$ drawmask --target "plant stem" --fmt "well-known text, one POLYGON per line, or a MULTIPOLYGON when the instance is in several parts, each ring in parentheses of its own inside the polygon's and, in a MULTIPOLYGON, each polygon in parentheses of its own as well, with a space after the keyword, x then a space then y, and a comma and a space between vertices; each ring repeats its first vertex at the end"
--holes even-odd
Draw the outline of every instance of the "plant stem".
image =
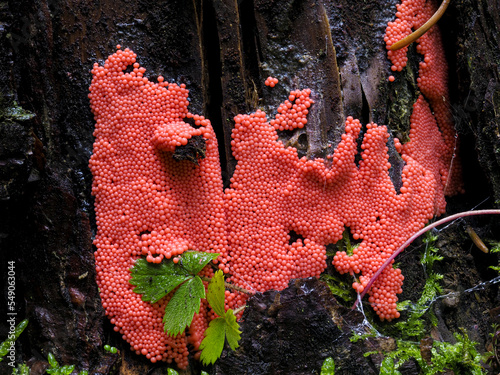
POLYGON ((398 254, 400 253, 408 246, 417 238, 429 230, 434 228, 445 223, 452 221, 459 218, 470 216, 482 215, 495 214, 500 214, 500 209, 491 209, 487 210, 482 210, 461 212, 444 218, 437 221, 425 227, 417 232, 413 235, 396 250, 382 265, 375 273, 370 280, 366 286, 361 294, 359 299, 357 299, 352 308, 356 308, 358 302, 369 290, 378 277, 384 270, 388 266, 389 266, 398 254))
MULTIPOLYGON (((226 288, 240 292, 244 293, 248 295, 254 295, 255 293, 249 291, 243 288, 233 284, 224 281, 224 284, 226 288)), ((205 276, 200 276, 200 278, 204 281, 210 282, 211 280, 212 279, 205 276)))
POLYGON ((235 315, 239 313, 239 312, 243 310, 247 307, 246 303, 245 305, 239 307, 233 311, 234 316, 235 315))
POLYGON ((395 51, 405 47, 415 41, 428 31, 441 17, 443 15, 451 0, 443 0, 442 4, 430 19, 423 25, 411 34, 404 38, 392 44, 390 48, 391 51, 395 51))

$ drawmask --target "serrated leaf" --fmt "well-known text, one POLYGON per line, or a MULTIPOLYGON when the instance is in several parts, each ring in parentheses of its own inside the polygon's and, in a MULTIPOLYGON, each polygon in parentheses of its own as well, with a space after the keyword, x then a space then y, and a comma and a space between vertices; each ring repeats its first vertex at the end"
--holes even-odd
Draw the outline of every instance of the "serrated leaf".
POLYGON ((205 289, 202 280, 197 275, 181 285, 170 300, 165 309, 165 314, 163 320, 165 330, 169 335, 174 336, 184 331, 184 330, 192 321, 195 313, 199 312, 200 306, 200 300, 205 297, 205 289))
POLYGON ((214 363, 221 355, 226 338, 232 350, 234 350, 239 347, 238 342, 241 338, 239 329, 239 325, 233 312, 230 308, 227 312, 225 312, 223 317, 219 317, 211 321, 208 328, 205 333, 205 337, 200 346, 200 350, 202 350, 200 358, 205 365, 214 363))
POLYGON ((180 258, 180 263, 185 270, 189 273, 193 275, 197 275, 209 262, 217 258, 221 254, 215 253, 209 253, 193 251, 185 251, 180 258))
POLYGON ((225 314, 226 330, 226 337, 230 346, 232 350, 234 350, 239 347, 238 341, 240 340, 241 336, 240 337, 241 331, 239 331, 239 325, 236 320, 236 316, 234 315, 233 310, 229 309, 225 314))
POLYGON ((335 365, 334 361, 332 357, 328 357, 324 362, 321 369, 321 375, 334 375, 335 371, 335 365))
POLYGON ((158 301, 174 289, 183 282, 192 278, 192 275, 187 274, 185 269, 179 265, 172 262, 164 262, 157 264, 151 263, 142 258, 137 260, 135 264, 132 268, 131 278, 128 283, 135 285, 134 292, 142 295, 142 300, 154 303, 158 301))
POLYGON ((222 271, 218 269, 215 273, 210 282, 208 286, 207 296, 207 300, 209 304, 213 310, 218 316, 223 317, 225 313, 225 295, 224 276, 222 271))
POLYGON ((202 342, 200 346, 201 354, 200 359, 204 365, 213 364, 219 358, 222 352, 225 340, 226 330, 226 322, 224 318, 219 317, 211 321, 205 333, 205 337, 202 342))

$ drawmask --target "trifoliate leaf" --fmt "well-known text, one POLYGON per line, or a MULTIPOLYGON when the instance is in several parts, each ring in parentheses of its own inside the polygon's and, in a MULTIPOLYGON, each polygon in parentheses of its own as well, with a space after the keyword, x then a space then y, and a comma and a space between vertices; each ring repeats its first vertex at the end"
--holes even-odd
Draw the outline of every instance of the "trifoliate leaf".
POLYGON ((334 375, 335 371, 335 365, 334 361, 332 357, 328 357, 324 362, 321 369, 321 375, 334 375))
POLYGON ((200 359, 204 365, 213 364, 219 358, 222 352, 225 341, 226 327, 226 322, 224 318, 219 317, 211 321, 205 333, 205 337, 202 342, 200 346, 201 354, 200 359))
POLYGON ((129 283, 135 285, 134 292, 142 295, 142 300, 154 303, 158 301, 174 289, 180 284, 193 277, 186 273, 185 269, 178 265, 172 262, 164 262, 157 264, 151 263, 141 258, 136 261, 135 265, 131 268, 132 274, 129 283))
POLYGON ((241 331, 239 331, 239 325, 236 320, 236 317, 231 309, 227 309, 229 310, 225 313, 226 331, 226 337, 230 346, 232 350, 234 350, 239 347, 238 341, 240 340, 241 336, 240 337, 241 331))
POLYGON ((192 321, 195 313, 199 312, 200 306, 200 299, 205 297, 205 289, 202 280, 197 275, 181 285, 170 300, 165 309, 165 314, 163 320, 165 330, 169 335, 174 336, 184 331, 184 330, 192 321))
POLYGON ((181 264, 183 268, 191 274, 194 275, 198 274, 209 262, 217 258, 221 254, 215 253, 208 253, 193 251, 186 251, 180 256, 180 260, 179 264, 181 264))
POLYGON ((224 276, 222 271, 218 269, 215 273, 210 282, 208 286, 207 296, 207 300, 209 304, 215 313, 221 317, 223 317, 225 313, 225 295, 224 276))

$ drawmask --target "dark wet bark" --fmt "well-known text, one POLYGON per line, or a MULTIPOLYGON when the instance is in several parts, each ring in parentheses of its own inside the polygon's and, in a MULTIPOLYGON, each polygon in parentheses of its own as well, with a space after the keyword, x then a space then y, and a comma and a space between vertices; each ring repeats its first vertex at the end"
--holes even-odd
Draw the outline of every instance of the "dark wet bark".
MULTIPOLYGON (((452 104, 455 109, 455 115, 456 126, 461 135, 462 141, 471 147, 470 153, 463 158, 466 167, 473 165, 478 162, 486 178, 469 185, 469 189, 477 191, 477 195, 481 196, 481 190, 487 190, 491 202, 498 206, 500 199, 500 65, 500 5, 497 1, 463 1, 457 2, 456 7, 452 7, 448 18, 449 25, 444 31, 454 42, 455 51, 448 50, 455 69, 451 71, 450 80, 456 90, 456 102, 452 104)), ((465 178, 471 177, 467 174, 465 178)))
MULTIPOLYGON (((416 55, 407 72, 408 78, 397 85, 388 85, 389 66, 383 41, 386 22, 393 18, 396 1, 223 0, 129 0, 78 2, 67 0, 20 0, 0 2, 0 263, 4 286, 8 261, 16 261, 16 318, 28 317, 30 322, 17 347, 18 360, 29 361, 41 374, 48 352, 53 352, 60 363, 77 365, 77 370, 90 369, 91 373, 117 373, 143 374, 153 368, 144 358, 133 355, 105 318, 95 282, 92 236, 95 231, 90 173, 87 165, 92 149, 94 124, 87 96, 93 62, 102 63, 118 44, 133 49, 150 79, 162 74, 167 81, 185 83, 190 90, 190 111, 210 117, 218 135, 225 182, 236 166, 229 145, 233 115, 262 108, 271 116, 292 89, 312 88, 314 103, 306 129, 279 135, 306 157, 325 156, 340 137, 345 116, 351 115, 365 123, 371 121, 389 125, 393 135, 405 139, 415 94, 416 55), (122 357, 105 353, 101 347, 107 343, 121 348, 122 357), (274 90, 264 86, 264 79, 271 74, 281 82, 274 90)), ((469 209, 486 198, 485 206, 492 207, 500 200, 500 96, 499 3, 493 0, 479 1, 453 1, 441 22, 450 66, 450 85, 457 128, 461 137, 466 194, 452 199, 449 210, 469 209)), ((499 261, 492 255, 479 254, 459 226, 453 239, 444 238, 445 260, 442 273, 449 274, 445 287, 460 292, 493 277, 487 266, 499 261)), ((499 317, 487 313, 499 304, 498 287, 478 296, 465 295, 458 305, 449 300, 440 317, 441 336, 463 325, 484 348, 490 324, 499 317)), ((415 288, 406 289, 403 299, 416 296, 424 276, 411 255, 402 260, 408 280, 414 280, 415 288)), ((499 219, 478 219, 469 222, 484 239, 498 240, 499 219)), ((6 289, 2 289, 0 341, 6 334, 6 289)), ((320 362, 318 356, 310 368, 313 374, 320 362)), ((217 373, 231 373, 223 363, 217 373)), ((333 342, 329 349, 332 353, 341 351, 333 342)), ((358 366, 374 366, 370 358, 358 366)), ((339 331, 330 320, 324 326, 339 331)), ((292 344, 285 340, 287 348, 300 339, 294 335, 292 344)), ((164 368, 155 367, 154 373, 164 373, 164 368)), ((252 341, 251 332, 243 340, 252 341)), ((4 374, 5 360, 0 370, 4 374)))
MULTIPOLYGON (((255 296, 250 301, 243 317, 242 336, 239 349, 235 352, 227 351, 215 365, 214 374, 232 374, 237 373, 259 375, 267 374, 286 375, 317 373, 326 358, 330 357, 334 359, 337 369, 343 369, 345 374, 378 374, 375 364, 369 360, 360 360, 366 350, 365 342, 350 343, 351 329, 358 329, 360 333, 369 332, 368 327, 363 327, 363 314, 339 305, 326 285, 314 278, 291 281, 288 288, 280 292, 272 290, 255 296)), ((381 348, 382 343, 371 339, 371 350, 375 351, 381 348)), ((389 339, 383 339, 384 344, 394 346, 394 342, 389 339)))

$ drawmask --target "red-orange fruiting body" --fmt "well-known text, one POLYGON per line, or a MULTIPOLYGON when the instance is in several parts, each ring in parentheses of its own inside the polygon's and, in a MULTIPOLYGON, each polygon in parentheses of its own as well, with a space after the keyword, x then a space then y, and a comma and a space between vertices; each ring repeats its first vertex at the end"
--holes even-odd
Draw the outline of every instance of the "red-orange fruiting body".
MULTIPOLYGON (((385 126, 367 124, 361 147, 361 160, 356 164, 357 142, 362 126, 358 120, 348 117, 341 140, 328 160, 299 158, 296 149, 285 147, 278 139, 277 131, 304 128, 312 102, 310 89, 291 91, 271 121, 263 111, 235 116, 231 145, 237 164, 228 188, 223 190, 216 136, 208 119, 188 112, 188 91, 185 86, 167 82, 160 76, 156 84, 146 79, 133 51, 119 48, 102 66, 94 65, 89 97, 96 122, 94 151, 89 164, 94 177, 93 186, 98 233, 95 239, 97 280, 104 308, 112 323, 137 354, 143 354, 152 361, 175 361, 180 368, 187 368, 188 343, 197 351, 210 320, 217 317, 204 300, 189 329, 173 339, 164 333, 162 319, 170 294, 154 304, 142 301, 129 282, 130 269, 140 256, 156 264, 165 258, 179 261, 179 256, 188 249, 219 253, 218 267, 230 275, 229 281, 248 290, 284 289, 292 278, 318 276, 326 267, 326 246, 341 239, 345 226, 360 243, 351 256, 337 251, 333 263, 339 272, 359 275, 352 287, 361 293, 373 274, 396 249, 431 218, 445 211, 444 195, 461 191, 457 162, 452 163, 456 144, 451 115, 447 107, 446 63, 440 45, 440 38, 431 30, 418 41, 424 60, 420 67, 419 86, 422 94, 414 105, 408 142, 404 145, 395 137, 394 146, 405 162, 400 191, 396 191, 389 176, 388 147, 389 134, 385 126), (194 162, 173 160, 172 155, 176 148, 187 144, 194 135, 206 139, 206 157, 194 162), (196 127, 189 125, 186 119, 194 121, 196 127), (293 231, 299 238, 290 238, 293 231)), ((399 269, 387 267, 371 288, 369 301, 380 318, 389 320, 399 317, 396 304, 404 279, 399 269)), ((226 295, 226 308, 234 309, 245 304, 246 295, 232 291, 226 295)), ((389 55, 396 71, 402 69, 406 58, 397 53, 389 55)), ((278 79, 269 77, 265 85, 274 86, 278 79)), ((207 267, 202 273, 210 278, 214 271, 207 267)), ((405 8, 400 6, 399 17, 407 17, 405 8)), ((389 46, 394 37, 389 30, 386 39, 389 46)))

